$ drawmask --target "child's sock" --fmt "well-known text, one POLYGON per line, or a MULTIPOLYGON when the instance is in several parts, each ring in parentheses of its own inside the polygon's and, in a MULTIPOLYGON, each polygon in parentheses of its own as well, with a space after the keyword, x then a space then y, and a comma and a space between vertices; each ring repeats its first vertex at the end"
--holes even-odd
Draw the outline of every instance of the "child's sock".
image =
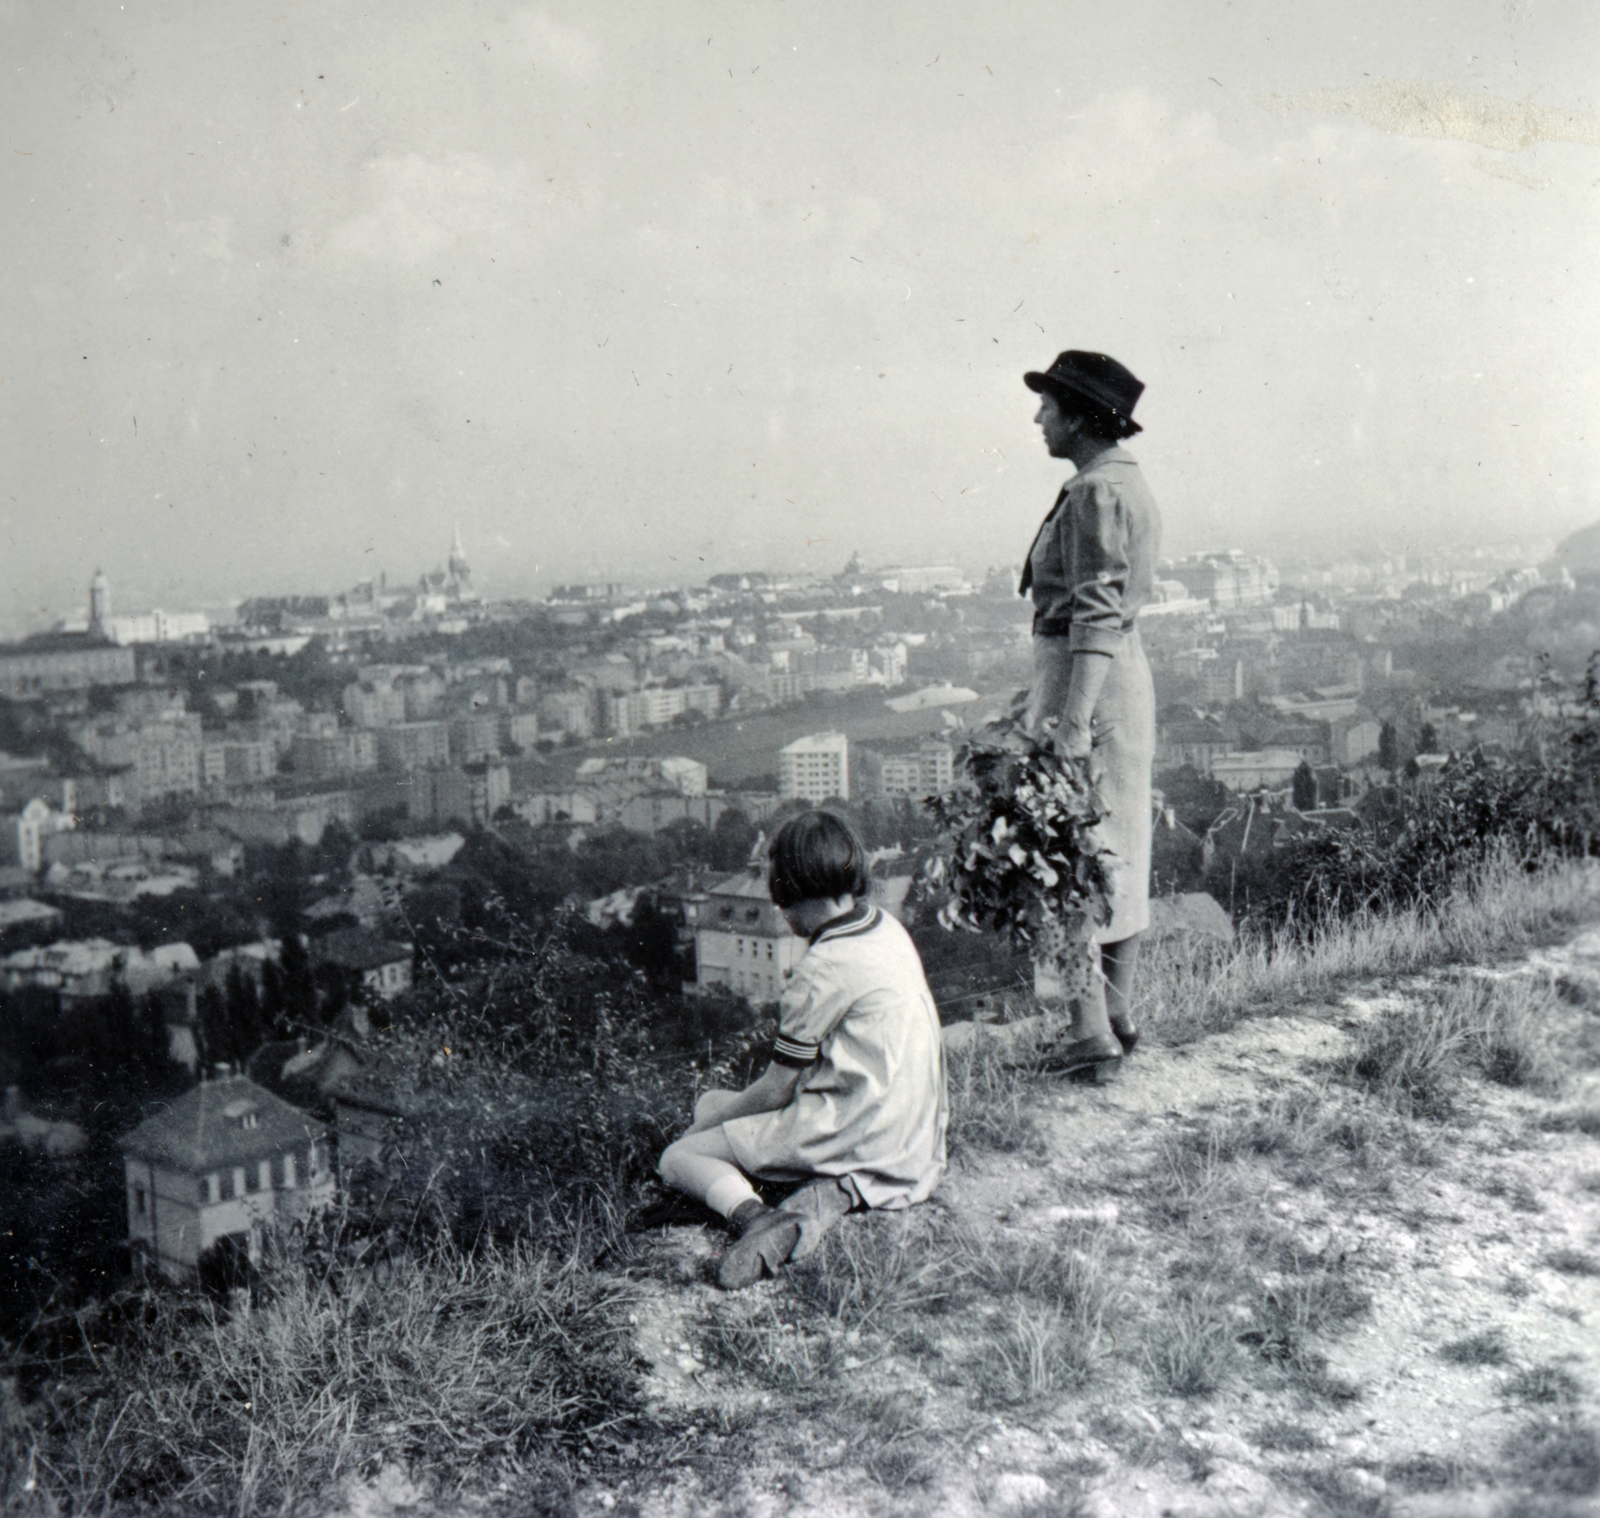
POLYGON ((731 1173, 720 1176, 707 1187, 705 1194, 705 1203, 713 1210, 728 1218, 743 1203, 756 1197, 754 1189, 747 1178, 736 1170, 731 1173))

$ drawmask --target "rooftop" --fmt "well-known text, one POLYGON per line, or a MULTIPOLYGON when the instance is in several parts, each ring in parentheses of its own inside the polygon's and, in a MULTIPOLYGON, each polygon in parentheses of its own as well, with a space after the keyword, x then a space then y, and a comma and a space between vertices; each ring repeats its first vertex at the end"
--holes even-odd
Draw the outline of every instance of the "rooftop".
POLYGON ((325 1126, 242 1075, 203 1082, 167 1104, 164 1110, 146 1119, 121 1141, 124 1154, 192 1173, 202 1173, 222 1167, 272 1157, 287 1148, 325 1135, 325 1126))
POLYGON ((810 753, 820 753, 837 754, 845 751, 848 744, 847 736, 841 732, 832 731, 807 735, 795 740, 781 749, 780 753, 795 755, 810 753))
POLYGON ((361 971, 375 969, 398 962, 410 962, 413 950, 410 944, 387 940, 360 928, 351 928, 332 933, 313 942, 312 947, 315 958, 322 962, 335 964, 347 969, 361 971))
POLYGON ((764 870, 758 871, 744 869, 707 888, 709 895, 721 898, 730 897, 770 902, 770 895, 764 870))
POLYGON ((33 635, 19 642, 0 643, 0 657, 36 655, 42 653, 62 653, 114 649, 120 646, 106 638, 86 632, 46 632, 33 635))

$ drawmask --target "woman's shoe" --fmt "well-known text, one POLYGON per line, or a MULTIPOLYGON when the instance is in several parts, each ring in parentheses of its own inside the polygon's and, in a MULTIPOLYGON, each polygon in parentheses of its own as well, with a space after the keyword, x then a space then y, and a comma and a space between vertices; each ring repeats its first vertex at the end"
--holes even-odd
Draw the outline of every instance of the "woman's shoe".
POLYGON ((1125 1051, 1117 1039, 1107 1034, 1068 1042, 1046 1052, 1041 1067, 1046 1071, 1063 1074, 1072 1079, 1098 1084, 1116 1078, 1125 1051))
POLYGON ((1136 1026, 1118 1027, 1113 1023, 1112 1032, 1120 1046, 1124 1056, 1132 1055, 1140 1040, 1140 1031, 1136 1026))
POLYGON ((775 1275, 779 1266, 787 1261, 800 1237, 801 1225, 798 1215, 776 1210, 754 1198, 742 1204, 728 1219, 739 1237, 723 1254, 718 1271, 718 1285, 725 1290, 739 1290, 753 1284, 766 1275, 775 1275))

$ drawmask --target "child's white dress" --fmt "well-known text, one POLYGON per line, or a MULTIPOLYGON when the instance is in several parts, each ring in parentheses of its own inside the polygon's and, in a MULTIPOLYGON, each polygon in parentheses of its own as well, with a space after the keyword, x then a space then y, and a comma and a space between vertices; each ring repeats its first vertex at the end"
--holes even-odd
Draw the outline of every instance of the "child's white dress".
POLYGON ((863 1201, 873 1208, 902 1208, 927 1199, 945 1170, 948 1102, 940 1024, 917 951, 902 925, 876 907, 863 905, 819 929, 780 999, 779 1035, 772 1055, 776 1062, 808 1070, 788 1104, 777 1111, 736 1118, 721 1126, 738 1164, 747 1174, 774 1180, 801 1180, 813 1176, 850 1176, 863 1201))

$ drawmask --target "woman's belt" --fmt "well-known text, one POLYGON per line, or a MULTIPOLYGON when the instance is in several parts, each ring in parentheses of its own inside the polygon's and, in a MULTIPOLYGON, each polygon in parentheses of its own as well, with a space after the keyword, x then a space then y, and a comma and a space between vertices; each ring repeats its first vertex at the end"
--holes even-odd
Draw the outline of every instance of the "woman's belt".
MULTIPOLYGON (((1072 626, 1071 616, 1049 616, 1036 613, 1033 620, 1032 629, 1033 636, 1068 636, 1072 626)), ((1134 622, 1129 620, 1119 630, 1125 634, 1133 630, 1134 622)))

